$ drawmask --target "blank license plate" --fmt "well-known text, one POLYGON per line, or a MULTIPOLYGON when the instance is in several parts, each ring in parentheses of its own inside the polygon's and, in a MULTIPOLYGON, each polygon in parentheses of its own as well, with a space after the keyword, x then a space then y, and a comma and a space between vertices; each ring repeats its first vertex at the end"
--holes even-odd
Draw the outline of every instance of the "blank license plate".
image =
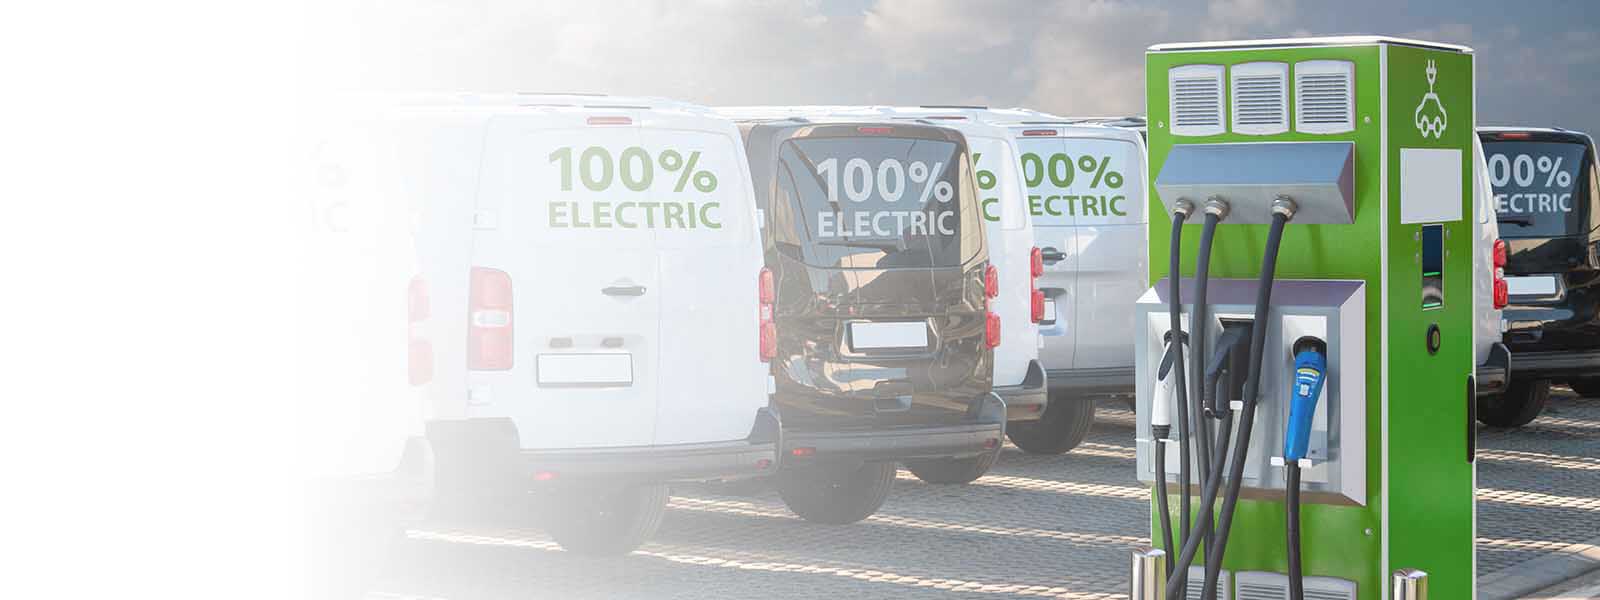
POLYGON ((539 354, 538 359, 538 382, 542 385, 607 385, 632 384, 632 375, 631 353, 603 353, 601 354, 539 354))
POLYGON ((1049 322, 1053 322, 1057 320, 1056 303, 1052 300, 1047 300, 1044 304, 1044 313, 1042 321, 1049 322))
POLYGON ((1521 276, 1505 277, 1509 294, 1513 296, 1554 296, 1557 292, 1557 283, 1555 277, 1547 275, 1541 276, 1521 276))
POLYGON ((917 322, 895 322, 873 323, 863 322, 851 323, 850 329, 851 347, 855 349, 913 348, 926 348, 930 342, 926 322, 917 322))

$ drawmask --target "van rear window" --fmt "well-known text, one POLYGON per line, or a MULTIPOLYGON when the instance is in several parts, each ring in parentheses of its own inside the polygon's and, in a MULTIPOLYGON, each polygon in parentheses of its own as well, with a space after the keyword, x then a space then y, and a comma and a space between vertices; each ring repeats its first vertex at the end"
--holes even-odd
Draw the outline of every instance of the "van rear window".
POLYGON ((1538 238, 1581 234, 1582 210, 1588 193, 1586 176, 1591 158, 1586 145, 1577 143, 1517 141, 1485 141, 1484 147, 1490 179, 1494 191, 1493 204, 1498 218, 1500 235, 1505 238, 1538 238))
POLYGON ((940 140, 866 136, 800 138, 784 142, 778 159, 775 238, 781 245, 788 244, 807 264, 871 268, 949 266, 961 264, 981 247, 981 225, 977 215, 966 153, 958 144, 940 140))

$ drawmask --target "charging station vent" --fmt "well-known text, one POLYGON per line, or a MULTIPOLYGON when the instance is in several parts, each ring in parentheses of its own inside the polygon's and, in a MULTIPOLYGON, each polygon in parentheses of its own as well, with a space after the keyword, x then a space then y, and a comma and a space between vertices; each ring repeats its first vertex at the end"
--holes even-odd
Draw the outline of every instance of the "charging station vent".
POLYGON ((1235 65, 1231 67, 1232 130, 1236 133, 1258 135, 1270 135, 1288 132, 1288 64, 1279 62, 1254 62, 1235 65))
MULTIPOLYGON (((1237 586, 1236 600, 1289 600, 1288 576, 1278 573, 1247 571, 1237 573, 1237 586)), ((1347 580, 1328 577, 1304 577, 1304 599, 1309 600, 1357 600, 1355 583, 1347 580)))
POLYGON ((1354 130, 1354 65, 1351 61, 1328 60, 1314 60, 1295 63, 1296 95, 1296 130, 1303 133, 1328 134, 1349 132, 1354 130))
POLYGON ((1171 108, 1171 131, 1174 135, 1187 136, 1217 135, 1224 132, 1223 99, 1223 67, 1219 65, 1184 65, 1169 69, 1169 92, 1171 108))
MULTIPOLYGON (((1185 589, 1185 600, 1201 600, 1203 596, 1205 567, 1190 566, 1187 575, 1187 583, 1185 589)), ((1216 586, 1217 590, 1216 600, 1233 600, 1230 583, 1230 573, 1224 569, 1219 574, 1216 586)))

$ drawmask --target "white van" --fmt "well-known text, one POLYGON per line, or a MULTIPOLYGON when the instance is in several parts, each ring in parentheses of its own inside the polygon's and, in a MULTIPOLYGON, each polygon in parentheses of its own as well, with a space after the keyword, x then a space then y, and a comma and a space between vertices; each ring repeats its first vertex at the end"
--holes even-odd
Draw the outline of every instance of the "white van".
POLYGON ((990 123, 1004 118, 983 107, 967 106, 798 106, 761 108, 752 107, 719 109, 734 114, 846 117, 888 120, 920 120, 955 129, 965 135, 974 162, 991 262, 997 268, 1001 292, 991 303, 991 310, 1001 316, 1001 341, 995 352, 993 391, 1005 401, 1009 429, 1018 423, 1039 420, 1045 410, 1047 400, 1045 371, 1039 359, 1041 344, 1038 322, 1044 315, 1044 298, 1038 287, 1043 265, 1025 202, 1017 145, 1007 128, 990 123))
POLYGON ((1131 394, 1134 388, 1132 334, 1134 301, 1147 286, 1148 274, 1146 145, 1137 129, 1082 123, 1032 111, 1016 109, 993 112, 1003 116, 1020 150, 1022 170, 1037 245, 1041 247, 1045 272, 1039 281, 1047 303, 1040 326, 1044 342, 1041 355, 1048 377, 1050 400, 1042 420, 1012 428, 1011 439, 1025 450, 1037 453, 1061 453, 1072 449, 1083 439, 1093 421, 1097 398, 1131 394))
POLYGON ((295 407, 300 425, 295 442, 297 473, 304 481, 305 534, 302 552, 308 586, 323 595, 348 595, 378 571, 390 546, 407 526, 425 517, 433 495, 433 459, 424 432, 425 404, 413 382, 427 365, 410 361, 409 316, 427 308, 416 305, 411 280, 416 271, 412 218, 415 197, 394 192, 415 187, 394 140, 403 133, 390 130, 384 108, 363 102, 356 108, 329 101, 300 123, 301 159, 296 166, 295 312, 295 407))
POLYGON ((1474 279, 1474 301, 1476 318, 1474 336, 1477 396, 1488 396, 1504 392, 1510 382, 1511 356, 1508 348, 1502 341, 1505 325, 1503 309, 1509 301, 1509 292, 1504 274, 1507 246, 1500 238, 1497 215, 1494 205, 1494 192, 1486 156, 1480 138, 1473 136, 1473 159, 1476 175, 1473 180, 1475 230, 1474 269, 1481 275, 1474 279))
POLYGON ((491 96, 414 111, 415 118, 470 126, 477 135, 446 138, 431 150, 440 168, 472 175, 468 185, 437 187, 419 226, 432 317, 419 327, 437 345, 430 389, 436 411, 428 425, 441 495, 474 506, 522 502, 567 550, 591 554, 625 553, 643 542, 660 523, 669 482, 731 480, 774 473, 780 425, 768 405, 771 386, 767 363, 776 342, 771 322, 772 279, 764 272, 748 165, 734 124, 692 105, 656 99, 550 95, 491 96))

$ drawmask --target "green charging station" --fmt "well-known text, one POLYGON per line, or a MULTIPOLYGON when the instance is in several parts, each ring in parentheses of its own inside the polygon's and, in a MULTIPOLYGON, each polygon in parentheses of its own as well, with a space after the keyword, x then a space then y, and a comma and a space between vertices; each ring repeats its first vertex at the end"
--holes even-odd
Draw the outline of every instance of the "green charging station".
POLYGON ((1146 54, 1150 195, 1150 228, 1151 285, 1136 310, 1139 478, 1152 485, 1152 540, 1164 578, 1135 572, 1135 599, 1162 582, 1166 598, 1376 600, 1421 589, 1436 598, 1465 599, 1475 597, 1473 282, 1472 138, 1475 124, 1473 54, 1464 47, 1381 36, 1157 45, 1146 54))

